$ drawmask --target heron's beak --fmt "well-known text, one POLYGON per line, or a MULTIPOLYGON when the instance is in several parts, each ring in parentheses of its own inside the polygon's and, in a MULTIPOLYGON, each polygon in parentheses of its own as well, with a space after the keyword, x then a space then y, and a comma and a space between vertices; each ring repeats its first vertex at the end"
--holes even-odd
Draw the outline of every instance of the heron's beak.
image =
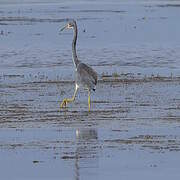
POLYGON ((62 31, 67 28, 67 25, 65 26, 61 29, 59 30, 62 31))

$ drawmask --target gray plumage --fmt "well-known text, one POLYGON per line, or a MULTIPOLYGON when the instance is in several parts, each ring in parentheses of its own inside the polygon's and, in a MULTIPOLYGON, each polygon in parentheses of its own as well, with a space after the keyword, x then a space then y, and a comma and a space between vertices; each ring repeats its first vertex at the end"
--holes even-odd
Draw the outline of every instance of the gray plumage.
POLYGON ((76 49, 77 36, 78 32, 76 23, 73 19, 70 23, 69 21, 70 27, 72 27, 74 30, 74 37, 72 42, 72 46, 73 60, 76 70, 76 84, 79 86, 84 86, 84 87, 89 89, 90 90, 94 90, 97 83, 97 73, 89 66, 83 63, 80 62, 82 61, 79 61, 77 56, 76 49))
POLYGON ((76 84, 77 82, 78 86, 82 86, 90 90, 94 90, 95 92, 95 88, 97 87, 95 87, 97 83, 97 73, 89 66, 83 63, 79 63, 77 67, 76 78, 76 84))

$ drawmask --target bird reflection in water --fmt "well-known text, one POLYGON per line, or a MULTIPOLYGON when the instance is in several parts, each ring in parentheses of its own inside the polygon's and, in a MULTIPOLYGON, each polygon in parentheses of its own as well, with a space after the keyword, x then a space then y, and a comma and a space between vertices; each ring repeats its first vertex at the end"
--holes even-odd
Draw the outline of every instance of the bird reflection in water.
POLYGON ((86 128, 84 129, 77 129, 76 132, 76 140, 75 163, 75 179, 78 180, 80 179, 80 176, 83 176, 87 174, 87 173, 90 174, 96 173, 96 170, 98 166, 98 134, 96 129, 92 129, 86 128), (80 173, 81 172, 83 173, 80 173))

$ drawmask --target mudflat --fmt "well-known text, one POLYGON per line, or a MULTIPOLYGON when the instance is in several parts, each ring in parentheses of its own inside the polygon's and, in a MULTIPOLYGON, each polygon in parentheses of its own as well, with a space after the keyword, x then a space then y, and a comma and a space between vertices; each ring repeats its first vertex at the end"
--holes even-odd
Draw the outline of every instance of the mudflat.
POLYGON ((179 22, 180 8, 178 1, 110 1, 95 1, 61 2, 48 3, 40 1, 39 2, 7 3, 1 2, 0 11, 0 159, 1 179, 84 179, 154 179, 179 179, 180 131, 180 57, 180 26, 179 22), (60 104, 64 97, 72 97, 74 89, 74 70, 71 52, 71 44, 73 33, 69 31, 60 33, 60 29, 66 22, 69 17, 77 20, 78 30, 77 52, 80 60, 90 65, 98 72, 99 78, 96 92, 92 93, 92 110, 88 112, 87 92, 81 89, 78 94, 74 103, 68 104, 68 108, 60 109, 60 104))

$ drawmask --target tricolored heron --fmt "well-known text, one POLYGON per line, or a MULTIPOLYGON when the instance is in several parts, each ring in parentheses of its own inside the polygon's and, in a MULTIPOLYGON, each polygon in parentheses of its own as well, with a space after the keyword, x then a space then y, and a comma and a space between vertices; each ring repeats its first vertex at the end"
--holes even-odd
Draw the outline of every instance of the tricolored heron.
POLYGON ((63 101, 60 106, 61 108, 66 107, 67 103, 72 102, 74 101, 79 87, 83 87, 88 90, 88 102, 89 112, 90 110, 90 104, 91 104, 90 100, 90 96, 91 90, 95 91, 96 86, 97 82, 97 74, 95 70, 94 70, 88 65, 80 61, 77 56, 76 49, 77 36, 78 32, 77 25, 75 20, 70 20, 72 21, 68 22, 66 26, 61 29, 62 32, 65 29, 73 29, 74 31, 74 35, 72 43, 72 54, 76 77, 75 82, 75 89, 74 94, 72 98, 65 98, 63 101))

